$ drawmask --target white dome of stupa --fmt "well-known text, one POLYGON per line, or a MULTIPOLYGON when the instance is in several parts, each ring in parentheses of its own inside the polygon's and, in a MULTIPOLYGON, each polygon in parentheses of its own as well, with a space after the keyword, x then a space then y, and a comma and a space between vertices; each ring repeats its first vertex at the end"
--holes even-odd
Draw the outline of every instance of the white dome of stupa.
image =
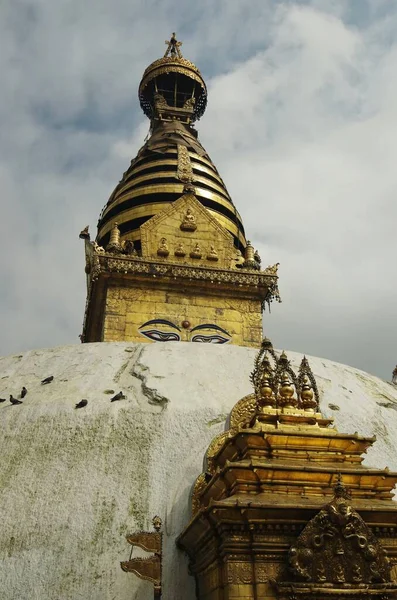
MULTIPOLYGON (((121 570, 119 562, 128 559, 130 548, 124 536, 140 529, 150 529, 152 517, 157 514, 163 519, 163 600, 193 600, 195 596, 194 580, 188 573, 187 560, 174 541, 190 520, 190 496, 193 483, 202 470, 204 454, 211 440, 224 429, 229 413, 238 400, 253 390, 249 378, 257 350, 250 348, 204 344, 144 344, 116 342, 87 344, 32 351, 0 359, 0 397, 7 400, 0 404, 2 431, 0 441, 0 465, 2 532, 0 539, 0 597, 5 600, 76 600, 81 597, 99 600, 148 600, 153 598, 153 586, 121 570), (8 400, 10 393, 18 398, 23 385, 28 391, 22 405, 12 406, 8 400), (111 403, 110 398, 121 390, 126 399, 111 403), (88 399, 87 407, 74 409, 80 399, 88 399), (55 377, 50 384, 42 385, 40 381, 49 376, 55 377)), ((319 388, 323 416, 334 418, 339 431, 377 437, 377 442, 369 450, 364 463, 369 466, 397 470, 397 387, 359 370, 320 358, 308 358, 319 388)), ((287 354, 293 366, 298 366, 302 356, 292 352, 287 354)))

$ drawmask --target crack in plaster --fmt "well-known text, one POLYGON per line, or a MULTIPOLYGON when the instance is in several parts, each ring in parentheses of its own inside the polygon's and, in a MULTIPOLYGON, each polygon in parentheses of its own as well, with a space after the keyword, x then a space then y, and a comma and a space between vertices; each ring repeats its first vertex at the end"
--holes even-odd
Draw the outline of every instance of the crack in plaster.
POLYGON ((164 396, 160 394, 156 388, 152 388, 147 385, 148 376, 150 373, 150 368, 139 361, 145 349, 141 349, 138 355, 135 363, 131 372, 131 375, 136 378, 141 382, 141 389, 143 394, 148 400, 149 404, 159 406, 164 410, 169 401, 169 399, 164 396))

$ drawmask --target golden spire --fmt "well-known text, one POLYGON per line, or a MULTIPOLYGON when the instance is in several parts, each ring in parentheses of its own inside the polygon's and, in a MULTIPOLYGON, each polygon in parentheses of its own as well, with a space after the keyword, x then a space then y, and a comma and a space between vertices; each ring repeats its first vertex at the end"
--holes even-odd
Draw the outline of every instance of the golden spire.
POLYGON ((176 37, 175 31, 169 41, 165 41, 165 44, 168 46, 166 51, 164 55, 164 59, 165 58, 170 55, 173 58, 183 58, 181 53, 180 51, 180 47, 182 44, 182 42, 177 41, 175 35, 176 37))

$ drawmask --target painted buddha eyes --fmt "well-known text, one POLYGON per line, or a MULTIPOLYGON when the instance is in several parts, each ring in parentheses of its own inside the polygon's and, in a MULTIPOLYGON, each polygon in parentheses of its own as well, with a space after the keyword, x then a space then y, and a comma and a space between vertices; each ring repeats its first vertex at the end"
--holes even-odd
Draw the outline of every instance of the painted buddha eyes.
POLYGON ((172 332, 163 332, 153 329, 151 330, 147 330, 139 332, 149 339, 159 342, 174 341, 180 341, 180 337, 179 334, 172 332))
POLYGON ((231 339, 231 335, 225 330, 218 326, 214 324, 203 324, 195 327, 191 329, 191 333, 201 330, 207 331, 209 333, 196 334, 192 335, 190 341, 193 342, 205 343, 220 344, 228 343, 231 339))
POLYGON ((161 319, 154 319, 144 323, 143 325, 139 327, 139 331, 142 335, 151 340, 157 342, 180 341, 181 338, 180 333, 176 333, 175 331, 169 331, 169 328, 173 328, 180 332, 181 330, 178 326, 167 320, 161 319), (158 328, 143 329, 149 326, 152 326, 157 324, 158 328))
MULTIPOLYGON (((170 321, 163 319, 154 319, 144 323, 139 328, 139 332, 145 337, 156 342, 181 341, 181 329, 176 325, 170 321)), ((190 329, 191 336, 189 341, 199 343, 223 344, 231 341, 231 336, 228 332, 217 325, 213 324, 202 324, 190 329), (193 333, 199 331, 203 333, 193 333)))

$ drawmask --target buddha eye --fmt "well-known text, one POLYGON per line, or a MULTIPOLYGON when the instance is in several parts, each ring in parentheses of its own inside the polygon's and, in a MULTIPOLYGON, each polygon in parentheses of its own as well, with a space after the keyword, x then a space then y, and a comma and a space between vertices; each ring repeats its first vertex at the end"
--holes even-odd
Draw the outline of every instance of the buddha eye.
POLYGON ((157 342, 180 341, 180 335, 174 332, 164 332, 154 329, 149 330, 140 331, 141 334, 149 339, 157 342))
POLYGON ((226 343, 230 341, 230 339, 217 334, 211 335, 201 335, 197 334, 199 335, 195 335, 191 338, 191 342, 204 343, 218 344, 222 344, 226 343))

